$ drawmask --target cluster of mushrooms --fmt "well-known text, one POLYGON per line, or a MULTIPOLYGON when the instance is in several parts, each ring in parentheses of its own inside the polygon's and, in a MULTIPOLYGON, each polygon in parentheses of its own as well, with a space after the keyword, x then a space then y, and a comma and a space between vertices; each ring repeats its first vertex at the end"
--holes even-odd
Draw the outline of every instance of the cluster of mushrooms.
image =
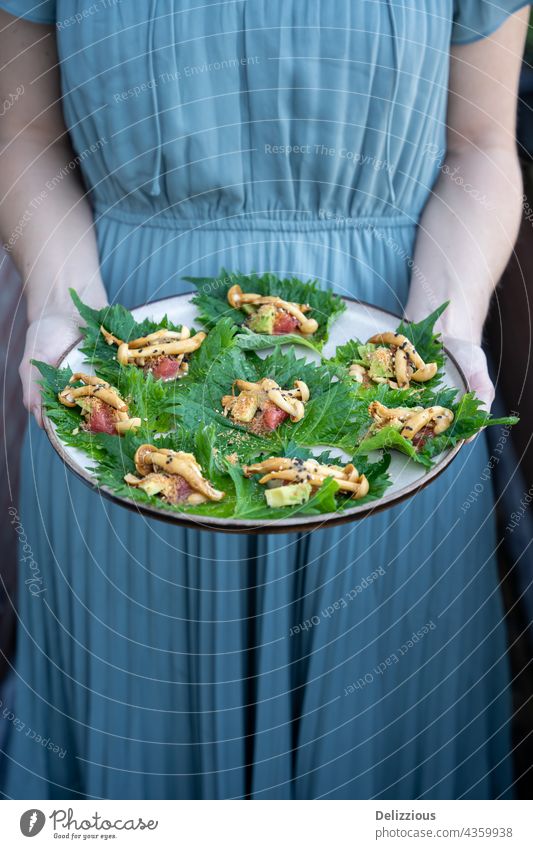
POLYGON ((376 430, 388 426, 392 426, 398 429, 403 437, 416 443, 423 437, 436 436, 446 431, 452 423, 454 418, 453 412, 447 408, 440 406, 425 408, 419 406, 390 408, 385 406, 378 401, 373 401, 369 406, 369 412, 374 420, 376 430))
POLYGON ((136 470, 139 476, 128 474, 123 478, 127 484, 140 489, 150 496, 159 495, 166 503, 197 505, 210 501, 219 502, 224 498, 225 493, 216 489, 203 476, 201 468, 193 454, 164 448, 159 448, 149 444, 143 444, 137 449, 134 459, 136 470))
POLYGON ((309 388, 305 382, 298 380, 294 382, 294 388, 290 390, 282 389, 274 379, 264 378, 256 383, 238 379, 231 385, 233 394, 223 396, 221 401, 225 417, 229 414, 234 421, 245 424, 251 422, 258 414, 265 413, 267 409, 273 405, 291 419, 293 423, 299 422, 305 416, 305 406, 310 396, 309 388), (239 394, 234 394, 237 388, 239 394))
POLYGON ((128 416, 128 405, 120 396, 117 390, 107 382, 96 376, 77 372, 72 374, 68 384, 58 395, 59 402, 68 408, 80 407, 88 430, 101 430, 122 435, 126 432, 140 427, 141 423, 140 418, 128 416), (93 426, 97 417, 101 423, 98 427, 93 426), (82 382, 77 386, 71 385, 82 382))
POLYGON ((318 330, 318 324, 316 320, 305 315, 312 308, 307 304, 299 304, 285 300, 277 296, 265 296, 255 293, 244 293, 240 285, 235 284, 228 290, 227 297, 229 305, 236 309, 251 308, 255 312, 267 307, 273 307, 282 314, 286 314, 293 317, 297 325, 297 330, 304 335, 312 335, 318 330))
POLYGON ((302 483, 308 482, 313 489, 320 487, 328 477, 334 478, 342 492, 349 493, 353 499, 360 499, 369 493, 369 484, 365 474, 359 474, 355 466, 350 463, 342 467, 337 465, 321 464, 313 459, 303 460, 295 458, 272 457, 260 462, 243 466, 243 472, 247 477, 260 474, 259 483, 267 486, 302 483))
POLYGON ((162 328, 143 337, 126 342, 118 338, 101 326, 100 330, 107 344, 117 346, 117 361, 122 365, 133 365, 150 370, 154 369, 163 358, 169 358, 175 362, 175 370, 172 375, 172 379, 186 375, 188 371, 186 356, 200 348, 206 337, 206 333, 199 332, 192 336, 189 328, 184 325, 180 331, 174 331, 162 328))
POLYGON ((410 340, 405 335, 392 332, 384 332, 372 336, 367 342, 380 346, 372 354, 373 358, 378 361, 385 373, 392 377, 371 376, 367 367, 354 362, 349 369, 350 375, 359 383, 371 382, 380 383, 386 383, 392 388, 409 388, 411 381, 422 383, 428 381, 434 377, 438 369, 437 363, 425 363, 410 340))

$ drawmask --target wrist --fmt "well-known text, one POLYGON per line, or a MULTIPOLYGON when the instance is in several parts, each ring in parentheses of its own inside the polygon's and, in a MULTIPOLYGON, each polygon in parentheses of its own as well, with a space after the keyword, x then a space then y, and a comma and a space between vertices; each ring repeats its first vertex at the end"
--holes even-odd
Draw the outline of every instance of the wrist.
POLYGON ((98 277, 84 284, 63 281, 56 281, 49 291, 35 290, 28 286, 27 293, 27 315, 29 324, 47 315, 57 315, 65 319, 79 320, 79 316, 70 294, 70 289, 74 288, 83 301, 94 308, 101 308, 107 304, 108 300, 102 280, 98 277))
POLYGON ((477 345, 481 345, 485 319, 488 308, 488 301, 484 304, 465 303, 463 298, 458 299, 448 294, 429 298, 418 293, 411 293, 405 308, 406 317, 411 321, 418 322, 425 318, 443 303, 449 301, 448 306, 435 324, 435 331, 439 333, 445 338, 452 338, 465 340, 477 345))

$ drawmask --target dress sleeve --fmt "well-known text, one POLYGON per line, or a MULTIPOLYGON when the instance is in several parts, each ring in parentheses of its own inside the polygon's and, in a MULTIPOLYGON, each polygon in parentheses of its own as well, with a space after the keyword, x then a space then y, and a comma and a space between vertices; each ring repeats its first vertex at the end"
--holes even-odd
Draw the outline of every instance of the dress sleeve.
POLYGON ((454 0, 454 14, 451 40, 452 44, 467 44, 483 38, 493 33, 511 15, 523 7, 530 5, 526 0, 454 0))
POLYGON ((13 15, 36 23, 49 24, 56 22, 56 0, 0 0, 0 8, 13 15))

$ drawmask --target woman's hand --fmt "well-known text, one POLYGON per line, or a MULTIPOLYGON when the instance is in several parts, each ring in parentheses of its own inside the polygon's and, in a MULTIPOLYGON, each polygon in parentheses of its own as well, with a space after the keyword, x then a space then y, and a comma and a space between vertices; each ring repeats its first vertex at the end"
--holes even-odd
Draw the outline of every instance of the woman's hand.
POLYGON ((472 341, 444 335, 444 342, 445 346, 455 358, 461 367, 467 379, 469 389, 475 393, 483 402, 487 412, 489 412, 495 395, 495 389, 488 372, 487 361, 484 351, 479 345, 472 341))
MULTIPOLYGON (((466 378, 468 387, 484 404, 485 412, 489 412, 495 396, 495 390, 489 375, 486 356, 480 344, 482 333, 484 311, 480 310, 480 314, 476 318, 475 322, 461 314, 460 310, 453 311, 453 303, 448 308, 437 324, 435 330, 441 333, 444 346, 453 356, 461 368, 466 378), (453 327, 456 335, 451 335, 443 323, 448 318, 448 326, 453 327), (445 313, 453 313, 451 321, 445 313)), ((419 321, 429 314, 433 308, 416 289, 412 287, 406 308, 406 316, 413 321, 419 321)))
MULTIPOLYGON (((24 405, 35 417, 40 427, 42 427, 41 402, 41 389, 38 383, 40 376, 38 369, 32 365, 31 360, 40 360, 52 365, 56 365, 64 351, 80 337, 79 327, 81 319, 74 307, 66 303, 60 307, 56 306, 43 309, 40 315, 30 322, 27 333, 24 355, 18 371, 22 382, 24 405)), ((80 297, 96 309, 107 305, 107 298, 102 283, 85 292, 80 292, 80 297)))
POLYGON ((27 306, 29 327, 23 361, 20 368, 25 404, 41 425, 40 400, 37 370, 31 366, 31 358, 56 364, 60 355, 77 337, 79 320, 68 293, 73 284, 84 301, 97 308, 105 305, 107 300, 100 273, 99 255, 92 210, 85 183, 81 176, 80 159, 73 150, 63 115, 56 27, 19 19, 0 9, 0 54, 2 58, 2 72, 0 76, 0 101, 23 86, 24 93, 0 120, 0 197, 0 236, 2 242, 10 245, 10 254, 22 278, 27 306), (32 199, 42 195, 42 201, 36 205, 32 199))
POLYGON ((44 314, 30 324, 27 333, 24 355, 19 370, 23 388, 23 401, 25 406, 35 417, 38 423, 42 428, 41 403, 41 394, 38 382, 40 376, 38 371, 31 363, 32 359, 40 360, 53 365, 57 364, 60 356, 79 336, 79 331, 76 323, 71 314, 52 313, 44 314))

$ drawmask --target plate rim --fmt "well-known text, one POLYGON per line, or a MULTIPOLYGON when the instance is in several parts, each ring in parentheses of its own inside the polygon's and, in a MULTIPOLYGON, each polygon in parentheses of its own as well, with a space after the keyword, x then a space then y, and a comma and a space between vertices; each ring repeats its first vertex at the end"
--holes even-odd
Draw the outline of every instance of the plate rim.
MULTIPOLYGON (((53 448, 65 466, 90 489, 99 493, 112 502, 133 512, 173 524, 208 532, 218 532, 230 534, 272 534, 308 532, 358 521, 366 517, 398 505, 417 494, 438 478, 451 464, 464 444, 464 440, 460 440, 445 456, 439 464, 426 472, 425 476, 416 486, 408 485, 394 493, 372 502, 337 513, 325 513, 318 516, 304 516, 295 520, 284 519, 255 521, 243 519, 211 517, 194 514, 174 512, 117 495, 107 486, 99 485, 96 479, 88 472, 75 465, 57 434, 41 399, 41 412, 44 429, 53 448)), ((343 295, 342 300, 375 310, 396 320, 412 323, 396 313, 355 297, 343 295)), ((188 298, 195 293, 191 291, 161 298, 131 307, 130 312, 146 307, 181 298, 188 298)), ((469 388, 467 379, 462 368, 452 353, 444 346, 445 355, 455 366, 467 392, 469 388)), ((58 358, 56 367, 61 367, 67 357, 79 344, 83 338, 81 334, 58 358)))

